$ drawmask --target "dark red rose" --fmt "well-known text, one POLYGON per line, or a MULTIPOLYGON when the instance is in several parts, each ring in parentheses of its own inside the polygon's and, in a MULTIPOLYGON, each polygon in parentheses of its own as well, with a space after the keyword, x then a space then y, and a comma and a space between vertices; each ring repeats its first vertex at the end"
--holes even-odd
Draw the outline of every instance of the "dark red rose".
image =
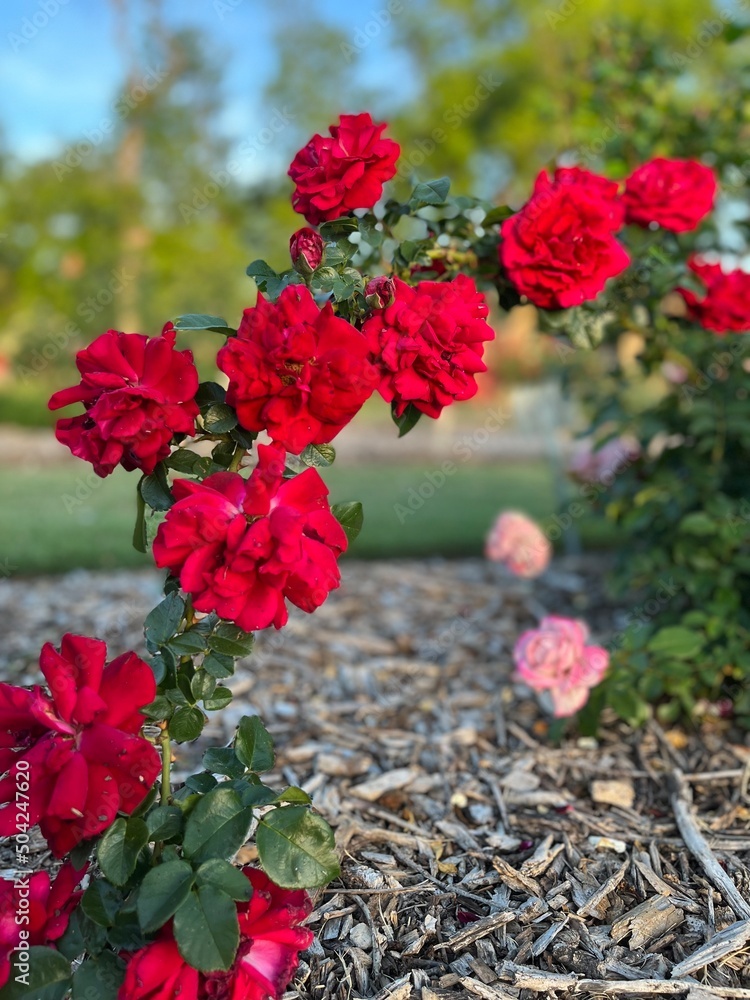
POLYGON ((538 176, 532 196, 519 212, 502 224, 502 241, 499 248, 500 262, 518 292, 539 307, 554 310, 578 305, 597 296, 608 280, 628 267, 629 257, 612 233, 622 225, 622 211, 615 198, 617 184, 577 168, 559 169, 552 181, 544 170, 538 176))
POLYGON ((118 992, 118 1000, 198 1000, 200 973, 183 959, 178 950, 170 923, 161 932, 158 938, 130 956, 126 969, 124 980, 118 992))
POLYGON ((380 137, 387 124, 375 124, 368 113, 356 115, 342 115, 338 125, 330 125, 330 137, 315 134, 305 147, 296 154, 288 173, 297 186, 291 198, 294 209, 305 217, 312 226, 350 214, 357 208, 371 209, 381 196, 384 184, 395 175, 400 148, 394 140, 380 137))
POLYGON ((682 287, 675 289, 681 294, 687 305, 689 316, 705 329, 721 334, 729 332, 750 332, 750 273, 737 269, 725 272, 719 264, 711 264, 703 261, 699 258, 693 257, 688 262, 689 269, 702 281, 706 288, 706 293, 700 300, 692 290, 682 287))
POLYGON ((78 457, 90 462, 98 476, 106 477, 120 464, 129 471, 137 468, 148 474, 152 473, 157 463, 169 454, 171 441, 175 433, 193 434, 199 409, 193 398, 199 385, 191 351, 175 351, 176 330, 168 323, 160 337, 151 337, 108 330, 75 356, 81 378, 79 385, 55 392, 47 405, 53 410, 81 401, 86 411, 83 415, 57 420, 56 437, 78 457))
POLYGON ((293 891, 280 888, 258 869, 246 868, 242 871, 252 884, 253 892, 249 902, 237 904, 240 929, 240 943, 235 961, 230 971, 201 976, 201 1000, 280 1000, 293 977, 299 963, 299 952, 309 947, 313 939, 313 932, 298 926, 312 911, 311 899, 304 890, 293 891))
POLYGON ((381 309, 386 307, 394 301, 395 295, 395 286, 393 278, 385 275, 381 275, 370 280, 365 287, 364 292, 365 301, 368 306, 373 309, 381 309))
POLYGON ((673 232, 684 232, 694 230, 706 215, 712 210, 717 188, 715 175, 710 168, 694 160, 673 160, 662 158, 656 158, 637 168, 626 181, 623 199, 626 211, 626 221, 646 228, 653 223, 673 232))
POLYGON ((36 872, 29 877, 27 885, 22 887, 18 881, 0 880, 0 989, 8 980, 11 969, 11 957, 14 950, 22 943, 26 946, 41 946, 54 947, 54 943, 63 935, 67 927, 71 911, 75 908, 82 894, 76 887, 86 873, 88 865, 77 871, 69 861, 60 868, 53 882, 48 871, 36 872), (22 942, 22 930, 28 934, 22 942))
POLYGON ((60 652, 47 642, 41 650, 40 665, 51 694, 38 687, 31 690, 0 683, 0 773, 6 773, 0 782, 0 837, 18 833, 20 823, 38 824, 57 858, 69 852, 79 842, 97 835, 110 826, 119 811, 129 815, 140 805, 161 770, 161 758, 153 746, 138 734, 145 720, 140 709, 155 699, 156 686, 152 669, 132 652, 123 654, 105 666, 107 644, 97 639, 67 634, 62 639, 60 652), (15 804, 16 786, 29 773, 29 814, 19 814, 15 804))
POLYGON ((300 274, 309 275, 323 262, 325 255, 325 242, 318 232, 308 227, 303 227, 292 235, 290 239, 290 254, 293 265, 300 274))
POLYGON ((226 401, 236 408, 240 425, 250 431, 267 430, 271 438, 294 454, 299 454, 308 444, 329 443, 353 417, 373 391, 378 376, 369 363, 366 340, 348 322, 335 316, 329 303, 320 310, 307 287, 296 285, 285 288, 276 303, 269 302, 259 293, 256 305, 245 310, 237 335, 229 339, 217 356, 218 367, 230 377, 226 401))
POLYGON ((365 321, 362 332, 367 338, 373 361, 380 369, 379 391, 386 401, 395 403, 395 414, 400 417, 410 403, 430 417, 437 417, 444 407, 457 400, 467 400, 477 393, 476 374, 486 370, 482 357, 485 341, 494 338, 494 330, 487 324, 488 306, 472 279, 460 274, 451 282, 423 281, 413 288, 397 278, 393 279, 395 294, 393 304, 375 312, 365 321))
POLYGON ((311 613, 341 582, 337 559, 347 548, 347 537, 327 504, 328 491, 317 471, 311 468, 290 479, 283 479, 285 453, 279 446, 258 445, 258 463, 248 480, 236 473, 217 473, 200 482, 177 479, 172 490, 177 500, 159 527, 152 549, 158 567, 167 567, 179 577, 183 589, 192 595, 195 609, 206 612, 214 611, 248 631, 286 624, 288 616, 286 600, 311 613))

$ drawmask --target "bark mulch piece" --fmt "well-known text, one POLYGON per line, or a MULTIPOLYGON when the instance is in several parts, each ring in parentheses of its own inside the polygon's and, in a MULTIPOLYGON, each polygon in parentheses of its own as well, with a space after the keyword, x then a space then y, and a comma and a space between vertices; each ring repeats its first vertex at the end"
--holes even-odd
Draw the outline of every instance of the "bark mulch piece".
MULTIPOLYGON (((313 617, 295 614, 281 633, 265 632, 231 683, 236 699, 208 724, 200 747, 180 749, 175 774, 188 773, 206 746, 226 743, 240 715, 259 712, 276 740, 279 759, 269 782, 301 785, 334 827, 342 857, 342 877, 318 895, 310 924, 318 937, 302 963, 293 991, 303 1000, 442 998, 633 997, 750 998, 750 751, 745 736, 717 717, 691 732, 651 724, 637 733, 606 717, 598 740, 581 738, 550 745, 547 719, 529 691, 511 680, 511 649, 520 632, 545 613, 582 614, 601 632, 617 627, 613 612, 600 597, 601 561, 564 558, 535 585, 509 578, 479 560, 345 563, 344 584, 313 617)), ((34 664, 42 640, 58 639, 61 629, 105 633, 114 650, 140 646, 139 626, 159 587, 151 573, 78 574, 74 588, 59 580, 0 581, 1 621, 14 632, 0 647, 2 675, 22 684, 35 679, 34 664)))

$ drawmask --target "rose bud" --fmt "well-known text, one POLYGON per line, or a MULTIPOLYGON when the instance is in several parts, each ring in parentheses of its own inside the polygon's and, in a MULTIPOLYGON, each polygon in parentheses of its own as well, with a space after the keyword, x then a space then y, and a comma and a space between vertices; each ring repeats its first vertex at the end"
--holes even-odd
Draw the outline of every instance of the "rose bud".
POLYGON ((383 309, 392 304, 395 298, 395 286, 392 278, 385 275, 381 275, 370 280, 364 289, 364 293, 366 304, 371 308, 383 309))
POLYGON ((308 227, 303 227, 292 235, 290 242, 290 253, 294 269, 302 275, 309 275, 319 267, 325 258, 325 244, 323 238, 314 230, 308 227))

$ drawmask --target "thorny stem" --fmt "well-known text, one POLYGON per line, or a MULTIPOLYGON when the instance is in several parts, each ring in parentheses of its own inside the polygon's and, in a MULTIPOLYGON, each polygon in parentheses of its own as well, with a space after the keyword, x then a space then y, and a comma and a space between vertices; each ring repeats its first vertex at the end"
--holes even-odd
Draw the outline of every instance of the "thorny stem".
POLYGON ((162 759, 161 805, 164 806, 168 805, 170 793, 171 763, 171 744, 168 724, 165 724, 160 738, 162 759))
POLYGON ((238 471, 242 461, 246 454, 246 449, 240 448, 237 449, 232 457, 228 470, 230 472, 236 472, 238 471))

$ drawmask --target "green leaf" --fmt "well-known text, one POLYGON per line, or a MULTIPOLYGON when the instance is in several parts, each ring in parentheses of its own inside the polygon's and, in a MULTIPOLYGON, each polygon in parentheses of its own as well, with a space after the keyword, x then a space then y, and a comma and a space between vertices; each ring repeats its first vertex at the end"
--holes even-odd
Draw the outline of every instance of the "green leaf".
POLYGON ((218 711, 226 707, 232 699, 232 692, 226 687, 219 685, 215 689, 211 696, 203 698, 203 706, 206 711, 218 711))
POLYGON ((201 456, 185 448, 178 448, 165 460, 165 464, 171 469, 177 472, 188 475, 194 475, 197 464, 201 462, 201 456))
POLYGON ((450 179, 445 176, 435 180, 419 183, 415 188, 409 200, 409 209, 413 209, 421 207, 425 205, 441 205, 445 203, 447 198, 450 187, 450 179))
POLYGON ((145 503, 140 491, 140 482, 139 482, 136 494, 137 509, 132 542, 134 548, 141 553, 147 553, 147 541, 145 517, 145 503))
POLYGON ((203 411, 202 416, 203 424, 206 431, 211 434, 220 434, 228 432, 237 426, 237 415, 233 408, 225 403, 213 403, 203 411))
POLYGON ((715 520, 702 511, 695 511, 682 518, 679 524, 679 530, 687 534, 702 536, 712 535, 717 533, 718 526, 715 520))
POLYGON ((249 655, 253 648, 254 634, 246 632, 234 625, 222 622, 208 640, 209 647, 215 652, 229 656, 238 657, 249 655))
POLYGON ((331 512, 341 525, 350 544, 356 539, 362 529, 364 518, 363 510, 361 502, 357 501, 350 501, 334 504, 331 508, 331 512))
POLYGON ((178 806, 157 806, 145 817, 150 841, 163 841, 168 840, 180 833, 183 825, 183 815, 178 806))
POLYGON ((87 917, 81 908, 77 907, 71 914, 65 933, 55 944, 58 949, 70 962, 77 958, 86 950, 91 955, 95 955, 104 947, 107 937, 107 929, 96 924, 87 917))
POLYGON ((174 934, 180 953, 190 965, 204 973, 229 969, 233 963, 239 942, 239 929, 236 904, 229 896, 212 886, 206 885, 192 891, 177 911, 174 918, 174 934))
POLYGON ((154 650, 168 641, 176 632, 184 615, 185 601, 174 591, 168 596, 147 615, 144 624, 144 634, 150 650, 154 650))
POLYGON ((61 1000, 70 987, 70 964, 64 956, 52 948, 33 946, 28 949, 28 962, 20 962, 21 953, 17 951, 11 952, 9 978, 7 983, 0 993, 2 1000, 61 1000), (19 982, 19 977, 26 981, 19 982))
POLYGON ((159 720, 170 719, 172 715, 172 707, 168 699, 163 695, 157 695, 153 702, 141 709, 142 713, 149 718, 159 720))
POLYGON ((235 335, 237 331, 228 325, 226 320, 222 318, 205 314, 187 314, 179 317, 174 321, 174 325, 177 330, 188 331, 206 331, 219 333, 227 336, 231 336, 235 335))
POLYGON ((196 707, 184 706, 176 710, 170 722, 170 733, 174 740, 179 743, 189 742, 198 738, 203 730, 206 720, 202 711, 196 707))
POLYGON ((341 218, 329 221, 322 224, 319 229, 320 234, 326 242, 333 243, 345 238, 359 229, 359 220, 353 216, 347 216, 341 218))
POLYGON ((225 775, 232 778, 241 777, 245 772, 246 768, 238 758, 232 746, 223 748, 210 748, 204 753, 202 761, 204 768, 213 773, 225 775))
POLYGON ((122 903, 122 896, 118 889, 107 881, 101 878, 95 878, 83 894, 81 901, 83 912, 95 923, 103 927, 111 926, 122 903))
POLYGON ((117 996, 125 975, 126 963, 111 951, 107 951, 93 959, 88 959, 79 966, 73 978, 73 1000, 111 1000, 117 996))
POLYGON ((114 885, 121 886, 126 883, 135 870, 138 856, 150 839, 146 823, 140 818, 132 817, 128 820, 119 817, 106 832, 98 843, 97 852, 97 859, 104 875, 114 885))
POLYGON ((196 872, 196 882, 197 886, 210 885, 225 893, 236 901, 248 901, 252 894, 252 885, 246 876, 237 868, 227 861, 222 859, 211 859, 200 866, 196 872))
POLYGON ((320 445, 308 445, 302 452, 299 457, 305 464, 311 467, 329 467, 334 463, 336 455, 335 449, 329 444, 322 444, 320 445))
POLYGON ((679 626, 671 626, 658 630, 648 643, 647 649, 651 652, 664 657, 674 658, 679 660, 690 659, 698 655, 704 647, 705 639, 701 633, 679 626))
POLYGON ((147 943, 134 909, 130 911, 121 910, 116 917, 114 925, 107 931, 107 939, 112 948, 118 952, 122 950, 132 952, 140 949, 147 943))
POLYGON ((195 398, 196 402, 200 408, 204 408, 213 403, 224 403, 226 396, 226 391, 223 386, 215 382, 209 381, 200 383, 195 398))
POLYGON ((284 802, 288 803, 297 804, 310 805, 312 801, 311 797, 303 789, 296 786, 290 786, 277 796, 275 801, 280 803, 284 802))
POLYGON ((485 228, 495 224, 500 223, 514 214, 512 210, 509 206, 496 206, 489 211, 481 223, 485 228))
POLYGON ((204 651, 206 647, 206 637, 194 629, 190 629, 173 637, 168 643, 168 647, 178 656, 189 656, 204 651))
POLYGON ((423 415, 421 411, 410 402, 400 417, 395 415, 395 404, 392 408, 392 419, 399 430, 399 438, 403 437, 413 428, 423 415))
POLYGON ((197 702, 205 698, 210 698, 216 688, 216 679, 204 670, 198 669, 191 680, 191 693, 197 702))
POLYGON ((146 934, 156 932, 169 920, 188 897, 194 881, 194 874, 191 866, 184 861, 178 860, 157 865, 146 875, 141 885, 137 901, 137 914, 142 929, 146 934))
POLYGON ((161 511, 167 511, 172 505, 174 500, 170 492, 159 479, 156 474, 144 476, 139 483, 139 491, 145 503, 154 510, 161 511))
POLYGON ((311 888, 325 885, 340 873, 333 832, 324 819, 305 806, 293 805, 278 808, 263 816, 259 823, 256 835, 256 842, 262 867, 273 881, 285 888, 311 888))
POLYGON ((252 820, 252 808, 243 807, 237 792, 220 785, 201 799, 190 814, 186 826, 183 844, 185 856, 197 863, 217 857, 224 859, 233 855, 246 841, 252 820))
POLYGON ((235 739, 234 748, 237 757, 251 772, 260 773, 273 769, 275 758, 272 738, 257 715, 243 717, 240 721, 235 739))
POLYGON ((270 279, 278 280, 279 274, 262 259, 258 259, 250 263, 246 269, 246 274, 253 279, 260 290, 263 291, 270 279))
POLYGON ((234 656, 212 652, 203 659, 202 668, 212 676, 218 679, 224 679, 230 677, 234 674, 234 656))

